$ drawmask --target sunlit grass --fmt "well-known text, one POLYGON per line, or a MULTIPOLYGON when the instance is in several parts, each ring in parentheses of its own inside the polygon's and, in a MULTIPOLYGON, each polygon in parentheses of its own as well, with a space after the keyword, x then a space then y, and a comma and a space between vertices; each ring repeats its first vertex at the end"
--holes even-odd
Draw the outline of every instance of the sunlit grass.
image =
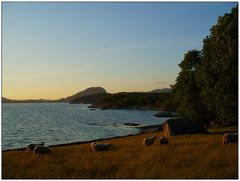
POLYGON ((107 140, 106 142, 111 142, 114 146, 111 150, 103 152, 97 152, 93 153, 89 151, 90 144, 82 144, 71 146, 56 147, 50 148, 54 151, 52 156, 47 156, 34 157, 33 154, 25 151, 7 151, 2 153, 2 177, 7 178, 84 178, 88 179, 93 178, 144 178, 237 178, 238 174, 238 149, 237 144, 230 144, 226 146, 222 145, 222 134, 198 135, 188 135, 171 137, 169 145, 160 145, 157 139, 153 145, 149 146, 143 146, 142 142, 143 138, 153 135, 159 136, 164 134, 161 132, 154 132, 130 137, 107 140))

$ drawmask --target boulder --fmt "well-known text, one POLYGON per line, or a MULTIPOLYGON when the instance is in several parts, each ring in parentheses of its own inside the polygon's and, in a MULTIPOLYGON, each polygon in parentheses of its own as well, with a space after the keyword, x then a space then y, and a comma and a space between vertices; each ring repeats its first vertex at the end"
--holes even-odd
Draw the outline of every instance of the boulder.
POLYGON ((169 119, 163 123, 163 131, 165 136, 168 137, 177 135, 190 134, 207 134, 208 132, 201 124, 191 121, 183 119, 169 119))

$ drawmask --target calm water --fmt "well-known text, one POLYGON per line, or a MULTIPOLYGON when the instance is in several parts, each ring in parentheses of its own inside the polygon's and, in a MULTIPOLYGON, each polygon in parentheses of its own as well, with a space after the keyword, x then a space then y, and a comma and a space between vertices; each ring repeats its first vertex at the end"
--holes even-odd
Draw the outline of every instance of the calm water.
POLYGON ((144 125, 160 124, 168 118, 158 118, 153 115, 157 112, 156 111, 150 110, 146 111, 142 110, 88 110, 89 105, 79 104, 57 103, 20 103, 16 104, 12 103, 10 104, 2 104, 2 150, 24 147, 30 143, 39 142, 45 142, 46 145, 53 145, 81 141, 86 141, 101 138, 106 138, 115 136, 119 136, 138 133, 138 129, 128 126, 122 124, 124 123, 138 123, 144 125))

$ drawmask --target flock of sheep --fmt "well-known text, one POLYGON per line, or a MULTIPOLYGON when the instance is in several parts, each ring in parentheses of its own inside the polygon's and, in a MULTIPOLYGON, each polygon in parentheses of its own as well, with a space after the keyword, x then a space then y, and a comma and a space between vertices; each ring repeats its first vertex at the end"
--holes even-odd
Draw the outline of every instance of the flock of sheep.
MULTIPOLYGON (((48 154, 51 155, 52 153, 52 152, 49 147, 44 146, 44 143, 39 143, 41 144, 30 144, 26 147, 26 151, 34 152, 34 155, 38 155, 39 156, 44 154, 48 154)), ((110 143, 102 143, 92 142, 90 146, 90 151, 93 152, 100 151, 104 151, 109 150, 112 146, 112 144, 110 143)), ((145 138, 143 141, 143 145, 147 145, 148 146, 154 143, 156 136, 150 136, 152 137, 145 138)), ((168 144, 168 138, 164 137, 160 137, 159 140, 160 144, 168 144)))
MULTIPOLYGON (((27 146, 26 151, 33 151, 34 153, 34 155, 38 155, 39 156, 44 154, 48 154, 51 155, 52 153, 52 152, 49 147, 44 146, 44 143, 39 143, 41 144, 31 144, 27 146)), ((92 142, 90 146, 90 151, 93 152, 100 151, 104 151, 109 150, 112 146, 112 144, 110 143, 102 143, 92 142)), ((234 143, 238 142, 238 133, 225 133, 223 137, 223 145, 229 144, 230 143, 234 143)), ((143 145, 148 146, 153 144, 157 137, 156 136, 152 136, 143 139, 143 145)), ((169 145, 169 140, 167 137, 161 136, 159 139, 159 141, 160 145, 165 144, 169 145)))
MULTIPOLYGON (((143 142, 143 146, 144 145, 148 146, 153 144, 156 138, 156 136, 150 136, 152 137, 144 138, 143 142)), ((163 136, 159 138, 159 143, 162 144, 168 144, 169 142, 168 138, 167 138, 163 136)))
POLYGON ((39 156, 43 154, 50 154, 51 156, 52 152, 49 148, 49 147, 44 146, 44 143, 39 143, 41 144, 30 144, 27 146, 26 151, 31 151, 29 152, 33 151, 34 153, 34 155, 38 155, 39 156))

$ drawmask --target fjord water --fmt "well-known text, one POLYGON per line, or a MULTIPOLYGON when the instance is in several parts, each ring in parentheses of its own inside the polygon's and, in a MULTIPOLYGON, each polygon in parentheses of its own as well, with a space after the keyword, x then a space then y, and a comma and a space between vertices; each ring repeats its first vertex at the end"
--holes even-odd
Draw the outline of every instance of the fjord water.
POLYGON ((139 132, 139 130, 130 126, 122 125, 125 123, 138 123, 142 125, 147 125, 160 124, 169 118, 158 118, 153 115, 158 111, 150 110, 102 110, 98 109, 94 110, 90 110, 86 104, 51 103, 11 103, 7 104, 2 104, 2 150, 20 148, 22 148, 31 143, 40 142, 45 142, 46 145, 52 145, 83 141, 87 141, 101 138, 105 138, 117 136, 121 136, 131 134, 135 134, 139 132))

